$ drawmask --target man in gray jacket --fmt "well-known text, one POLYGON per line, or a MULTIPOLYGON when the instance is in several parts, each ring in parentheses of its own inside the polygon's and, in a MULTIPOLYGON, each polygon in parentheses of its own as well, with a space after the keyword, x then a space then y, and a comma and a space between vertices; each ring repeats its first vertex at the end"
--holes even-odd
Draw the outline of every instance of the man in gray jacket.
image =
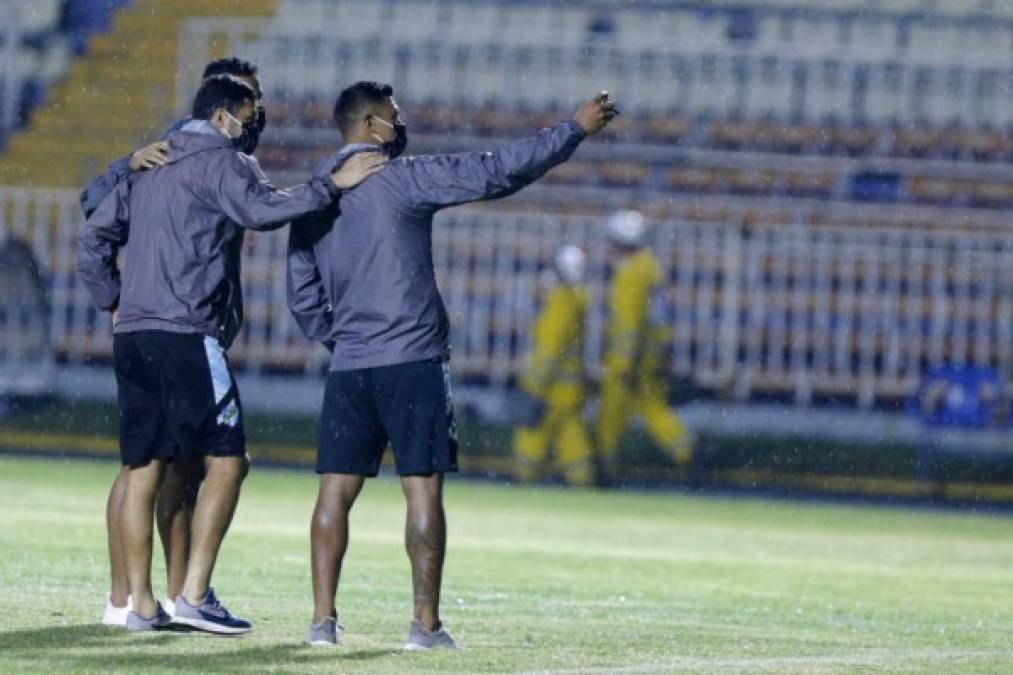
POLYGON ((405 647, 412 650, 455 646, 439 618, 439 598, 446 541, 442 489, 444 472, 457 471, 457 445, 447 361, 449 357, 449 322, 434 275, 431 236, 433 218, 437 210, 460 203, 508 196, 568 159, 585 137, 601 130, 617 113, 604 91, 581 107, 574 118, 494 151, 398 158, 408 141, 390 86, 361 81, 341 92, 335 107, 335 118, 347 145, 322 163, 317 175, 361 153, 380 148, 393 160, 374 176, 343 196, 340 204, 292 223, 289 247, 289 303, 294 316, 307 337, 324 343, 333 353, 324 396, 316 470, 322 476, 311 528, 314 616, 306 641, 314 646, 338 643, 335 595, 348 538, 348 514, 367 477, 376 476, 386 444, 390 441, 407 503, 406 548, 411 562, 414 593, 414 616, 405 647))
POLYGON ((114 312, 114 357, 119 398, 121 462, 129 468, 121 525, 133 609, 126 618, 129 631, 163 628, 169 620, 151 591, 150 570, 153 507, 156 493, 167 463, 202 456, 207 475, 194 512, 191 552, 182 592, 175 599, 173 622, 216 633, 235 634, 250 631, 250 623, 231 615, 216 598, 209 584, 214 562, 238 500, 246 450, 238 392, 222 344, 235 325, 233 296, 240 293, 237 258, 240 228, 268 230, 332 203, 342 189, 351 187, 383 163, 374 156, 350 168, 351 177, 336 172, 284 191, 271 186, 253 160, 236 149, 245 125, 255 118, 257 94, 239 79, 224 75, 204 81, 193 103, 192 121, 168 137, 167 164, 120 181, 89 218, 80 239, 78 265, 84 284, 98 307, 114 312), (129 242, 122 279, 116 264, 117 251, 129 242))
MULTIPOLYGON (((167 594, 162 606, 171 616, 174 612, 174 599, 182 589, 188 556, 192 514, 204 469, 198 458, 194 463, 174 461, 163 480, 156 502, 156 524, 162 542, 166 566, 167 594)), ((107 501, 106 514, 111 585, 102 620, 105 625, 124 626, 131 607, 119 526, 126 486, 127 468, 122 466, 111 487, 107 501)), ((105 172, 91 181, 80 195, 80 204, 87 219, 105 197, 133 172, 150 169, 166 164, 168 145, 165 139, 192 121, 188 115, 173 123, 164 133, 161 140, 146 146, 110 164, 105 172)), ((251 158, 258 145, 260 136, 266 126, 266 117, 256 65, 235 57, 225 57, 208 62, 202 72, 202 81, 221 75, 231 75, 248 84, 258 95, 256 115, 252 122, 244 126, 242 138, 236 145, 251 158)), ((236 317, 231 330, 223 339, 227 351, 239 327, 243 309, 241 294, 234 294, 232 316, 236 317)), ((237 238, 235 261, 238 266, 238 250, 241 243, 237 238)), ((238 277, 239 267, 231 273, 238 277)))

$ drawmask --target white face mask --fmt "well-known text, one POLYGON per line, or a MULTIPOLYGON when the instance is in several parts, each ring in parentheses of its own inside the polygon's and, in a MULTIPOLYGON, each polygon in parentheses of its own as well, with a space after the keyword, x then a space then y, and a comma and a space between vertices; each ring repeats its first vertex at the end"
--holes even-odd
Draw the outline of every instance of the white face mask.
MULTIPOLYGON (((373 120, 381 123, 393 130, 395 125, 377 116, 373 116, 373 120)), ((386 141, 377 134, 375 132, 371 132, 372 137, 373 137, 377 140, 377 144, 382 146, 384 143, 388 143, 391 141, 386 141)))
POLYGON ((222 111, 228 119, 230 126, 234 125, 237 130, 233 136, 232 134, 224 128, 219 128, 219 132, 227 139, 230 141, 235 141, 243 134, 243 124, 229 112, 223 108, 222 111))

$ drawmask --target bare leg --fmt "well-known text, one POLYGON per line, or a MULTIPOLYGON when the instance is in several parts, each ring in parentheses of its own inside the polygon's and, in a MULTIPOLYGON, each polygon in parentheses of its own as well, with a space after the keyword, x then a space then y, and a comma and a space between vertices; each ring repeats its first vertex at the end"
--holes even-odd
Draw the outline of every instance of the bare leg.
POLYGON ((342 563, 348 541, 348 517, 355 500, 362 489, 365 480, 363 476, 344 474, 322 474, 318 496, 311 524, 312 578, 314 601, 314 612, 313 623, 318 623, 328 617, 337 617, 335 601, 342 563))
POLYGON ((134 611, 143 617, 153 617, 156 611, 156 603, 152 592, 150 571, 152 551, 153 515, 156 495, 165 466, 161 460, 153 460, 146 465, 129 469, 127 476, 127 486, 121 516, 121 532, 130 591, 133 596, 134 611))
POLYGON ((407 516, 405 536, 406 549, 411 562, 414 597, 414 617, 426 631, 437 631, 441 624, 439 617, 439 606, 441 582, 446 546, 446 527, 442 496, 443 474, 435 473, 428 476, 401 476, 401 483, 407 502, 407 516))
POLYGON ((201 603, 205 597, 218 553, 237 506, 240 488, 248 469, 247 457, 218 457, 208 456, 205 460, 207 472, 203 487, 198 496, 193 517, 191 549, 182 595, 187 602, 196 605, 201 603))
POLYGON ((177 459, 167 470, 158 493, 156 505, 156 520, 165 558, 167 579, 167 597, 173 599, 182 592, 186 574, 190 550, 190 535, 191 523, 203 470, 199 462, 186 462, 177 459))
POLYGON ((129 593, 129 585, 127 577, 126 564, 121 524, 124 502, 126 494, 128 469, 122 466, 112 485, 108 496, 106 513, 107 535, 111 582, 110 597, 112 604, 117 607, 123 607, 127 604, 129 593))

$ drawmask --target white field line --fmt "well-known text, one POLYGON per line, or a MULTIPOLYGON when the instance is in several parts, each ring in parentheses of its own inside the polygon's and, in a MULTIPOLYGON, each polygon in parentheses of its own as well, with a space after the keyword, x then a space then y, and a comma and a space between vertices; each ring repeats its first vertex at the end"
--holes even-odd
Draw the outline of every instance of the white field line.
POLYGON ((943 651, 930 650, 888 650, 840 655, 763 657, 731 659, 688 657, 669 659, 662 662, 636 664, 627 666, 608 666, 527 671, 522 675, 570 675, 602 673, 662 673, 686 671, 696 672, 722 670, 781 670, 786 669, 865 666, 870 667, 909 664, 914 661, 960 661, 972 659, 1004 657, 1013 659, 1013 654, 993 651, 943 651))

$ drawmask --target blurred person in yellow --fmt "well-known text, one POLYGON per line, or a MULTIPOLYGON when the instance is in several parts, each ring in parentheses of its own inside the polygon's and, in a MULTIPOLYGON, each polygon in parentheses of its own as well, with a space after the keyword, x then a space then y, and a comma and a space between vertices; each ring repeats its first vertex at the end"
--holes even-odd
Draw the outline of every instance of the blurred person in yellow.
POLYGON ((667 404, 667 388, 664 372, 664 348, 669 336, 669 329, 663 322, 663 274, 660 264, 646 245, 647 225, 642 215, 635 211, 620 211, 609 217, 606 234, 611 246, 612 276, 607 298, 606 350, 600 387, 600 403, 596 434, 596 442, 603 468, 614 477, 616 450, 621 437, 632 417, 639 416, 643 421, 651 438, 680 465, 687 465, 692 459, 692 446, 689 432, 684 423, 667 404))
POLYGON ((515 474, 518 479, 528 481, 540 479, 550 468, 550 451, 555 447, 555 466, 568 484, 587 485, 593 483, 592 442, 583 419, 585 392, 584 337, 588 293, 584 285, 585 254, 578 246, 568 245, 560 248, 554 257, 552 286, 535 324, 529 365, 520 382, 522 390, 533 399, 533 414, 514 433, 515 474))

